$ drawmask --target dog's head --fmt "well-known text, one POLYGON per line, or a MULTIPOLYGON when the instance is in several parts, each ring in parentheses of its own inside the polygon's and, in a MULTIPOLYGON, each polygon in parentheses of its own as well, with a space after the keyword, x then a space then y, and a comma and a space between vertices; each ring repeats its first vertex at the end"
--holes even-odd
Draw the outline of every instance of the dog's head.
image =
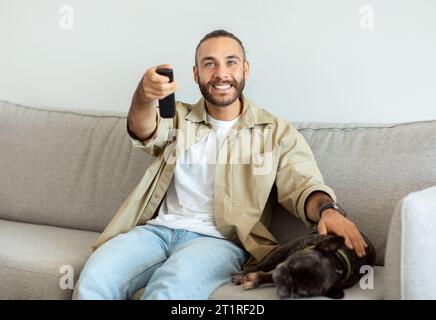
POLYGON ((273 270, 272 276, 277 288, 278 295, 282 298, 293 298, 317 296, 326 296, 334 298, 342 298, 344 295, 343 290, 334 288, 334 285, 343 275, 344 270, 338 269, 336 264, 334 263, 335 259, 336 250, 344 246, 344 237, 335 237, 322 242, 315 246, 306 248, 295 253, 288 257, 273 270))

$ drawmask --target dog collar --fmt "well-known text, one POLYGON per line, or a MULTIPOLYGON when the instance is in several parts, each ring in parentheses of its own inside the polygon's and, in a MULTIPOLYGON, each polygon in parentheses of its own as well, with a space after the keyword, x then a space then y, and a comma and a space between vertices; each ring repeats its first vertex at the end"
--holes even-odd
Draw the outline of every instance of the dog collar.
POLYGON ((351 264, 347 256, 343 250, 342 249, 338 249, 335 253, 344 264, 344 261, 347 268, 347 272, 346 275, 345 280, 349 280, 348 279, 351 275, 351 264))
POLYGON ((310 245, 312 246, 309 246, 303 249, 303 251, 307 251, 312 250, 317 246, 314 245, 310 245))

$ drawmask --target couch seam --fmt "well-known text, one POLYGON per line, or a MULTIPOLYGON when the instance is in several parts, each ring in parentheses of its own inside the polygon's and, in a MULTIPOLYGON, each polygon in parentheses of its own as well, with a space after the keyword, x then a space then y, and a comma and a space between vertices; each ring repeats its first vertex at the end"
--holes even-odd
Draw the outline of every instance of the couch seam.
MULTIPOLYGON (((69 114, 80 116, 90 117, 95 118, 110 118, 125 119, 128 117, 126 116, 119 115, 101 114, 91 114, 91 112, 94 112, 90 110, 86 111, 87 110, 81 111, 77 110, 77 111, 68 110, 68 109, 63 110, 59 110, 41 107, 42 108, 27 106, 11 102, 10 101, 0 100, 0 102, 8 104, 11 104, 20 108, 22 108, 35 111, 44 112, 54 113, 69 114)), ((102 112, 97 110, 95 112, 96 113, 102 112)), ((110 113, 110 110, 105 112, 110 113)))
POLYGON ((403 122, 399 123, 391 124, 391 125, 380 123, 380 126, 367 126, 349 127, 345 128, 329 127, 325 127, 317 128, 307 127, 297 128, 298 131, 303 131, 307 130, 316 131, 326 130, 345 131, 349 131, 363 129, 387 129, 394 128, 402 126, 410 125, 414 125, 435 123, 436 121, 434 120, 424 120, 422 121, 403 122))
MULTIPOLYGON (((0 102, 17 106, 23 108, 36 111, 58 113, 70 114, 74 115, 98 118, 104 117, 105 118, 111 118, 126 119, 128 115, 91 114, 92 111, 97 113, 102 112, 97 110, 93 111, 89 110, 78 111, 72 111, 67 109, 63 110, 59 110, 41 107, 41 108, 36 107, 32 107, 23 105, 9 101, 4 100, 0 100, 0 102)), ((377 129, 394 128, 399 126, 410 125, 415 125, 425 123, 429 123, 436 122, 435 120, 422 120, 420 121, 402 122, 389 125, 387 124, 380 123, 381 126, 364 126, 344 128, 329 127, 317 128, 306 127, 304 128, 297 128, 298 131, 311 130, 316 131, 323 130, 327 130, 348 131, 358 129, 377 129)), ((111 113, 111 111, 107 111, 105 112, 111 113)), ((293 121, 287 121, 291 123, 293 121)), ((116 113, 116 111, 113 112, 116 113)), ((122 111, 119 112, 122 113, 122 111)))
MULTIPOLYGON (((24 269, 17 267, 12 267, 8 266, 0 265, 0 269, 16 270, 30 273, 35 274, 39 274, 44 275, 50 277, 56 278, 57 280, 57 277, 54 277, 53 274, 36 271, 33 271, 24 269)), ((62 274, 60 273, 59 273, 60 275, 62 274)), ((76 276, 76 273, 75 274, 76 276)))
POLYGON ((80 229, 77 227, 73 227, 58 225, 53 224, 49 223, 45 223, 43 224, 39 222, 34 222, 27 220, 18 220, 20 219, 14 220, 10 218, 6 218, 0 217, 0 221, 4 221, 14 223, 18 223, 34 225, 46 227, 50 227, 54 228, 71 230, 76 231, 81 231, 99 234, 99 235, 103 232, 101 231, 85 229, 80 229))

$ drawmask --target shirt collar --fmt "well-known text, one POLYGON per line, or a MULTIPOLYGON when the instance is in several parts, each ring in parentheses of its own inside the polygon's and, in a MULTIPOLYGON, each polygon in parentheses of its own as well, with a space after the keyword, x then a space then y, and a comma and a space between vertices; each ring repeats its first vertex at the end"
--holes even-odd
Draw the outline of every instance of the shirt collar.
MULTIPOLYGON (((242 112, 240 116, 240 121, 243 127, 250 128, 254 127, 256 125, 273 123, 274 117, 262 109, 258 107, 245 96, 241 94, 241 99, 243 106, 242 112)), ((201 98, 197 103, 193 105, 189 113, 184 118, 193 122, 200 122, 207 123, 207 113, 204 98, 201 98)))

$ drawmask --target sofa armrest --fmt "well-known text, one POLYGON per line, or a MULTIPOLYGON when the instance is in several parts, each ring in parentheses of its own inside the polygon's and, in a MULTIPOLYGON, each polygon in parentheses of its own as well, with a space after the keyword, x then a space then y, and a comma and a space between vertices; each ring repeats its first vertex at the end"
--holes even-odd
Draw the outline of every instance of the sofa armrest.
POLYGON ((390 227, 387 243, 385 259, 385 290, 384 295, 386 299, 436 299, 436 278, 434 274, 436 263, 436 186, 409 194, 399 202, 395 210, 390 227))

